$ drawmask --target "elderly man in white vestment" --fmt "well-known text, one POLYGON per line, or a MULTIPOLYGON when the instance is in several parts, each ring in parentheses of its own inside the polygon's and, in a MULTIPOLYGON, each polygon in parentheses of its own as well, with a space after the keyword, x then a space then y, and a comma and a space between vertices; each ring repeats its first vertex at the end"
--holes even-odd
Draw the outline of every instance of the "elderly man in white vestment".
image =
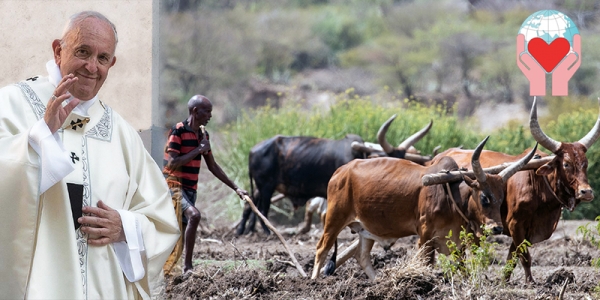
POLYGON ((137 132, 119 115, 96 97, 116 59, 117 32, 110 21, 97 12, 82 12, 71 17, 61 39, 54 40, 51 44, 54 58, 46 64, 47 76, 37 76, 0 89, 0 218, 0 298, 25 299, 148 299, 154 284, 159 282, 163 265, 178 239, 179 231, 169 192, 160 169, 145 149, 137 132))

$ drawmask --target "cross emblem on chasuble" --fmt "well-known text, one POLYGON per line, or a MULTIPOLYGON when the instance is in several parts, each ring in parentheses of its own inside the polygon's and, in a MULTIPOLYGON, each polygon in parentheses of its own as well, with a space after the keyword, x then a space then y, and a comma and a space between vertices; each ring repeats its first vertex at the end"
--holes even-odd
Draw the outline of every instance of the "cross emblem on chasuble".
POLYGON ((71 120, 71 122, 64 128, 68 127, 72 127, 70 128, 76 131, 78 127, 81 128, 90 121, 90 118, 86 118, 88 117, 84 118, 83 119, 83 120, 78 118, 75 122, 75 120, 71 120))

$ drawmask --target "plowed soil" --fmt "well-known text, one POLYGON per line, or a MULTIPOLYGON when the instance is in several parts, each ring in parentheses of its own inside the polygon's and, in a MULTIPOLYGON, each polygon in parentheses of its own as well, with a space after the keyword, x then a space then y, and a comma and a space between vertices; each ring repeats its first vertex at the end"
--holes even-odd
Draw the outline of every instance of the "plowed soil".
MULTIPOLYGON (((288 253, 276 235, 266 235, 261 232, 240 236, 235 236, 232 224, 208 224, 203 219, 202 233, 197 237, 193 260, 195 266, 193 271, 182 275, 179 267, 167 280, 161 297, 167 299, 557 299, 562 292, 563 299, 599 299, 600 293, 595 289, 600 283, 600 270, 591 266, 591 259, 600 257, 600 251, 576 233, 577 226, 594 223, 590 221, 560 221, 558 228, 549 240, 536 244, 530 249, 533 262, 532 270, 536 283, 526 284, 522 267, 517 266, 510 280, 505 283, 501 278, 501 269, 505 264, 511 238, 506 236, 493 236, 489 241, 496 243, 494 264, 477 277, 476 284, 458 276, 453 280, 445 278, 439 265, 429 269, 415 260, 417 236, 412 236, 401 239, 387 252, 376 243, 370 257, 379 276, 375 282, 370 281, 353 258, 337 268, 333 275, 313 280, 309 278, 312 272, 316 246, 322 231, 321 224, 317 223, 308 234, 296 235, 285 225, 275 225, 285 238, 300 265, 309 277, 304 278, 293 264, 288 253)), ((339 235, 340 251, 350 244, 356 237, 347 228, 339 235)))

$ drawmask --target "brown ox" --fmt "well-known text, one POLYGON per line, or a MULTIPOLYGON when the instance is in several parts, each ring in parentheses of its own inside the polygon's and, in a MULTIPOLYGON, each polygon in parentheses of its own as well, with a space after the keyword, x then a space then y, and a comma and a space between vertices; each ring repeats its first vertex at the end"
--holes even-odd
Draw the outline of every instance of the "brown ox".
MULTIPOLYGON (((586 150, 597 140, 600 133, 600 117, 591 131, 583 138, 576 143, 557 142, 545 135, 538 124, 537 117, 536 100, 534 99, 530 116, 530 129, 533 137, 544 147, 552 152, 556 156, 552 161, 535 170, 522 171, 510 178, 507 185, 506 200, 502 205, 501 210, 504 230, 504 234, 511 236, 513 240, 507 257, 511 259, 518 246, 525 240, 533 244, 546 240, 553 234, 561 215, 561 209, 565 207, 572 211, 581 201, 588 202, 594 199, 593 191, 588 183, 587 172, 588 161, 586 155, 586 150)), ((514 156, 491 151, 483 151, 480 156, 481 166, 488 167, 517 160, 525 154, 514 156)), ((432 164, 446 156, 454 158, 460 167, 466 167, 474 150, 449 149, 441 153, 433 159, 432 164)), ((527 282, 534 282, 531 272, 531 257, 529 251, 519 255, 525 274, 527 282)), ((505 280, 510 279, 511 273, 506 273, 505 280)))
MULTIPOLYGON (((469 196, 466 201, 462 201, 460 187, 462 181, 457 181, 444 185, 422 186, 421 177, 426 174, 457 170, 457 164, 452 158, 446 157, 427 167, 406 160, 390 158, 382 158, 367 160, 355 160, 339 168, 332 177, 328 186, 328 205, 322 237, 318 243, 312 278, 315 279, 324 265, 328 252, 336 242, 338 234, 347 226, 360 235, 354 256, 370 279, 375 279, 376 275, 370 260, 370 252, 376 240, 387 250, 399 238, 416 234, 420 236, 419 246, 424 247, 429 256, 429 262, 433 263, 435 254, 433 248, 447 255, 446 237, 451 229, 455 234, 450 238, 459 245, 459 231, 471 223, 477 228, 483 224, 497 234, 502 232, 500 213, 500 205, 504 198, 504 186, 508 178, 519 170, 533 155, 533 151, 530 156, 522 159, 519 164, 514 164, 497 175, 485 174, 479 164, 477 154, 473 155, 472 164, 477 181, 465 176, 464 179, 468 186, 469 196)), ((479 154, 487 140, 487 137, 477 148, 479 154)), ((325 271, 330 274, 335 267, 333 263, 333 269, 325 271)), ((335 261, 335 252, 331 261, 335 261)))

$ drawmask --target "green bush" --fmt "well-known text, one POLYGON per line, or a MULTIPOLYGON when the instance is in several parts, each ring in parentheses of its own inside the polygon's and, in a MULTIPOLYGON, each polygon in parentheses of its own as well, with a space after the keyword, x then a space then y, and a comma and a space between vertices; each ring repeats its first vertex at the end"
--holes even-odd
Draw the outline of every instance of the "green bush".
POLYGON ((364 37, 354 18, 337 13, 329 12, 323 15, 321 20, 313 28, 314 33, 323 40, 325 44, 329 46, 333 52, 337 52, 351 48, 362 43, 364 37))
POLYGON ((450 253, 449 255, 439 254, 438 263, 443 272, 445 277, 453 282, 457 279, 461 278, 466 280, 470 285, 476 288, 483 284, 483 275, 494 260, 496 243, 487 241, 487 237, 491 236, 491 229, 484 230, 483 236, 477 240, 473 233, 468 233, 463 229, 459 234, 460 244, 458 245, 450 239, 453 234, 451 230, 446 237, 448 239, 446 243, 450 253))

